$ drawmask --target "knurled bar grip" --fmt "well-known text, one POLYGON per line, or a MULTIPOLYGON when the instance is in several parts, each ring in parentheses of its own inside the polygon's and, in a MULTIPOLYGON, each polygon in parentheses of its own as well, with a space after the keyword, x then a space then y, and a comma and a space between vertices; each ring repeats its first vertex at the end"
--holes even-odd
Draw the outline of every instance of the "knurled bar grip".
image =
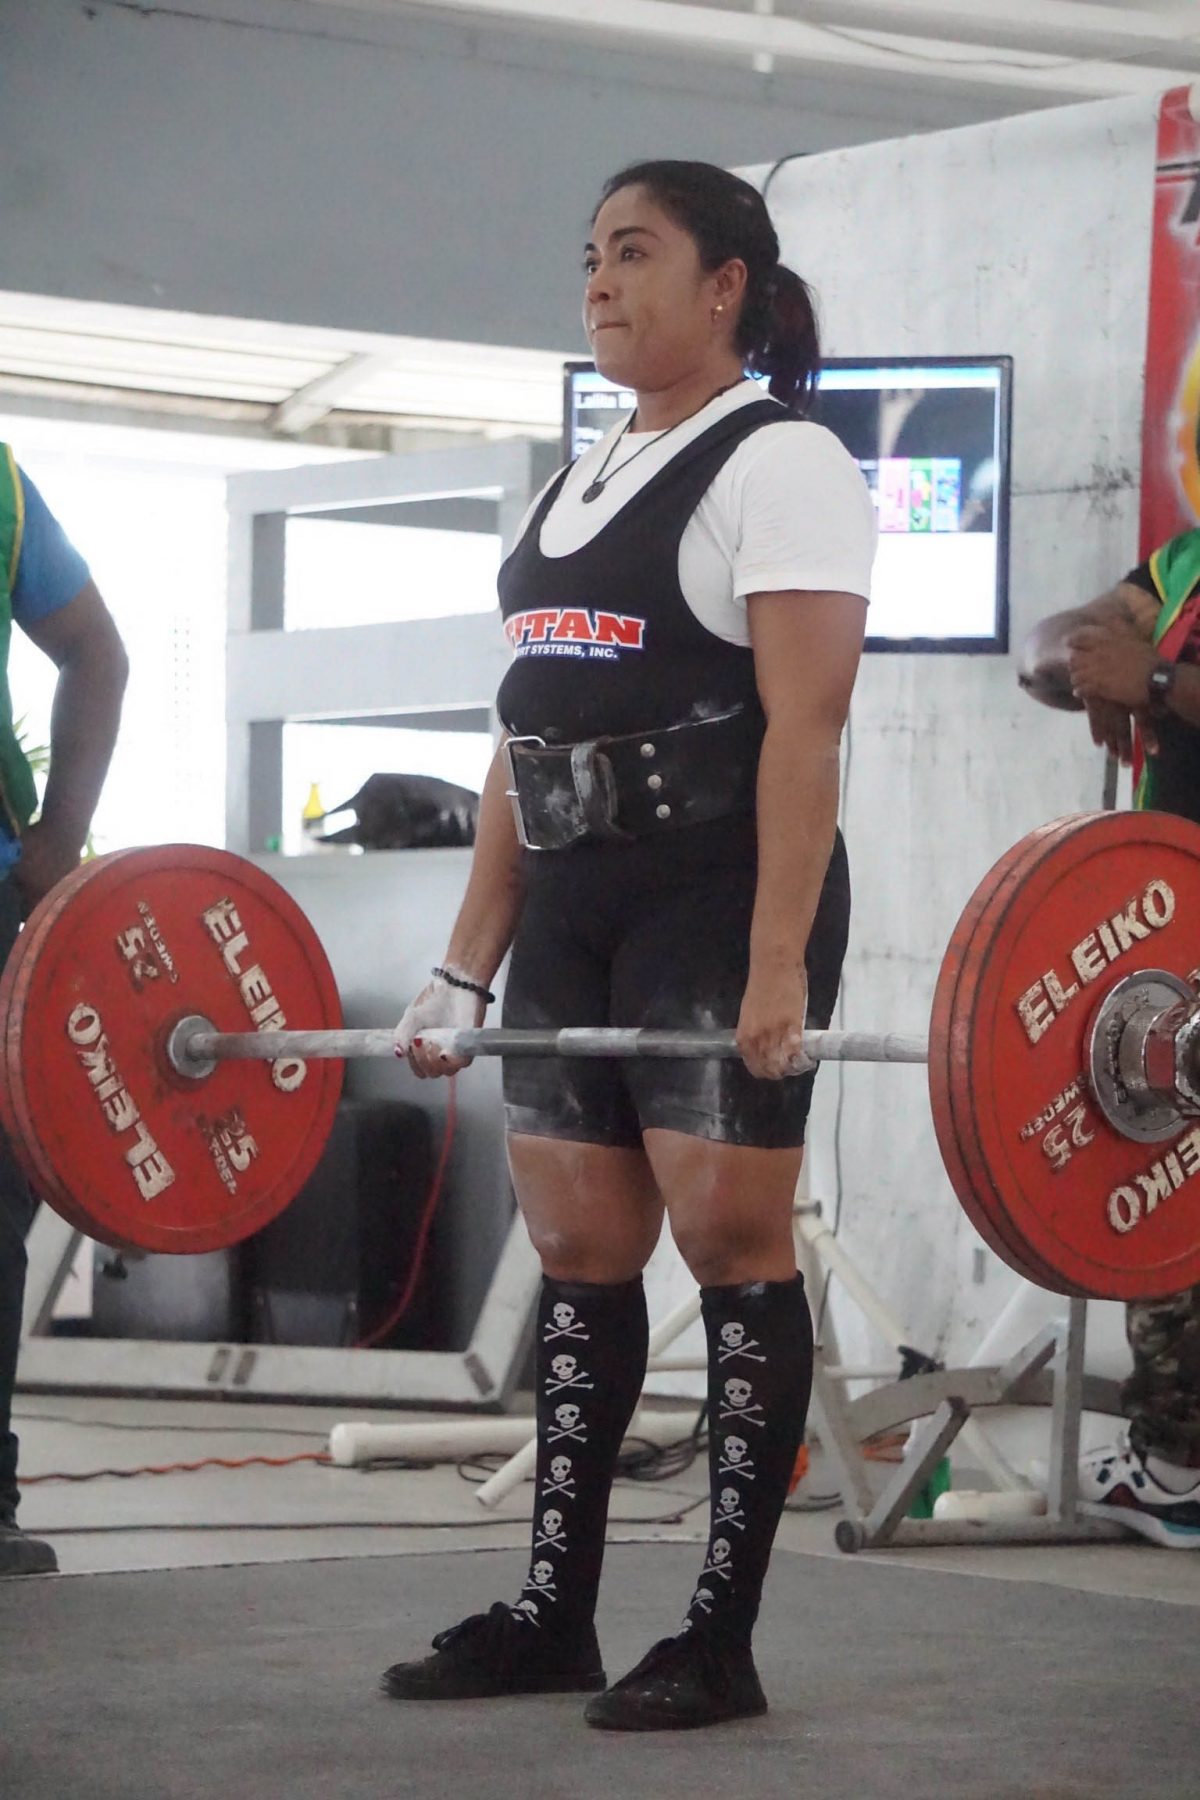
MULTIPOLYGON (((480 1056, 654 1057, 683 1059, 734 1058, 740 1054, 733 1031, 683 1031, 588 1027, 557 1030, 455 1029, 438 1028, 421 1031, 421 1041, 456 1057, 480 1056)), ((381 1029, 225 1033, 202 1029, 187 1033, 178 1048, 185 1060, 259 1060, 379 1057, 394 1055, 393 1031, 381 1029)), ((854 1061, 888 1063, 926 1063, 929 1055, 926 1039, 892 1033, 809 1031, 803 1034, 804 1054, 812 1061, 854 1061)))

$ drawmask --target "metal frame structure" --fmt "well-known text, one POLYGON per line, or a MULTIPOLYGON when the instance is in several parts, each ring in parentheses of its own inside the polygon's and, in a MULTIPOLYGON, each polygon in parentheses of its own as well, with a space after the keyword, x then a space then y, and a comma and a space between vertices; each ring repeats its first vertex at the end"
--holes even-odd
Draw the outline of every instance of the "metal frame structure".
POLYGON ((18 1383, 22 1390, 65 1390, 84 1393, 164 1394, 190 1398, 239 1399, 503 1410, 510 1400, 527 1353, 541 1272, 521 1218, 515 1216, 470 1342, 464 1351, 369 1350, 228 1343, 63 1337, 47 1336, 55 1300, 69 1273, 83 1237, 45 1205, 39 1211, 28 1241, 29 1260, 18 1383))
MULTIPOLYGON (((315 631, 286 631, 284 614, 285 537, 288 517, 324 517, 497 534, 507 550, 533 497, 556 466, 556 446, 516 439, 491 444, 236 476, 228 481, 229 541, 227 844, 247 855, 282 829, 282 735, 284 723, 296 719, 481 730, 491 725, 491 699, 506 662, 502 637, 492 614, 315 631)), ((60 1337, 47 1335, 55 1302, 83 1239, 70 1225, 42 1206, 28 1240, 29 1266, 18 1379, 21 1388, 341 1403, 370 1406, 504 1409, 526 1357, 540 1270, 520 1216, 514 1216, 464 1351, 369 1350, 230 1343, 60 1337)))
MULTIPOLYGON (((847 1553, 893 1547, 1072 1542, 1120 1539, 1126 1535, 1114 1522, 1084 1516, 1079 1507, 1078 1468, 1082 1410, 1119 1413, 1116 1383, 1084 1377, 1083 1360, 1086 1331, 1086 1301, 1071 1298, 1066 1319, 1045 1326, 1003 1365, 936 1371, 875 1391, 848 1405, 844 1418, 854 1444, 917 1419, 923 1421, 901 1465, 877 1499, 865 1489, 848 1519, 840 1521, 835 1534, 838 1547, 847 1553), (912 1519, 907 1513, 956 1438, 973 1425, 975 1412, 989 1407, 1048 1403, 1051 1410, 1051 1440, 1045 1514, 1026 1517, 966 1519, 912 1519)), ((1000 1491, 1028 1484, 1005 1482, 1000 1491)))
POLYGON ((374 625, 285 630, 285 551, 288 519, 300 516, 496 534, 507 551, 532 499, 557 465, 555 446, 519 439, 484 445, 235 476, 227 484, 229 543, 227 693, 226 844, 238 854, 252 855, 283 830, 282 767, 283 725, 293 721, 373 724, 476 731, 489 728, 492 699, 507 662, 503 638, 492 613, 374 625))

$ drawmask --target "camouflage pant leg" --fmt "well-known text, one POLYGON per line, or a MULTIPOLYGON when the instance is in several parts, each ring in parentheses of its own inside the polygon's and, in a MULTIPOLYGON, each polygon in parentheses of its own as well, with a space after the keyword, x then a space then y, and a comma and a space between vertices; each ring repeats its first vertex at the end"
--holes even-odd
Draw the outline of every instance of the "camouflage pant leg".
POLYGON ((1122 1408, 1130 1423, 1131 1443, 1139 1453, 1153 1452, 1178 1462, 1200 1466, 1200 1285, 1182 1293, 1156 1301, 1132 1302, 1127 1307, 1127 1334, 1134 1361, 1133 1373, 1122 1388, 1122 1408))

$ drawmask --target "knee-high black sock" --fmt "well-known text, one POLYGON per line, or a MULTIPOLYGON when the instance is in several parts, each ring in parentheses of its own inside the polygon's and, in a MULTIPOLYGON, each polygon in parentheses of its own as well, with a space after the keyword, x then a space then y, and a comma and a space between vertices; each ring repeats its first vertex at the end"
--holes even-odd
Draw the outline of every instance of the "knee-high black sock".
POLYGON ((567 1634, 592 1620, 600 1577, 611 1484, 620 1448, 645 1378, 648 1326, 642 1278, 619 1284, 565 1283, 544 1277, 537 1321, 536 1360, 538 1445, 531 1568, 513 1613, 545 1631, 567 1634))
POLYGON ((705 1563, 685 1620, 684 1630, 710 1631, 728 1640, 749 1645, 772 1545, 803 1435, 812 1378, 813 1332, 802 1276, 789 1281, 702 1288, 701 1299, 708 1344, 709 1442, 711 1497, 711 1528, 705 1563))

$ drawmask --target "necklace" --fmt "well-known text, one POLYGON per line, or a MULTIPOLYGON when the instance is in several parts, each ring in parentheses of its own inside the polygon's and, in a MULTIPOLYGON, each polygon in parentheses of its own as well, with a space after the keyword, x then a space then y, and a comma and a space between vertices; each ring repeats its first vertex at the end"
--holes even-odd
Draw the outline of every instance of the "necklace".
POLYGON ((671 426, 653 436, 648 443, 642 445, 628 458, 614 469, 610 477, 606 473, 614 455, 631 428, 636 412, 630 416, 611 446, 597 475, 581 495, 582 503, 589 504, 598 499, 604 492, 608 481, 628 466, 647 450, 660 442, 680 426, 693 418, 716 398, 740 384, 740 379, 718 389, 689 414, 671 426))

